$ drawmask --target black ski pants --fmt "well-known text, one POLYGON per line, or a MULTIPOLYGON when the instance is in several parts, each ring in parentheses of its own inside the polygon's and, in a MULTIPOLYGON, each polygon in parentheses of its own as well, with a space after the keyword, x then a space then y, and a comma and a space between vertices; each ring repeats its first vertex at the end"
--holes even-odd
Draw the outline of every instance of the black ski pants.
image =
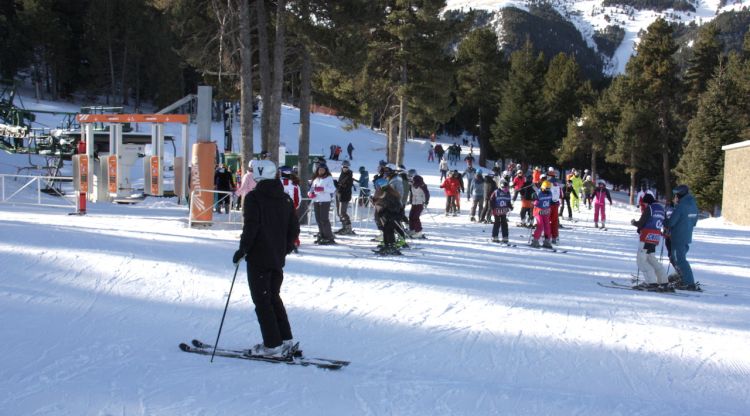
POLYGON ((280 291, 283 280, 283 269, 257 270, 248 262, 247 267, 248 281, 252 300, 255 306, 255 310, 259 323, 264 345, 270 348, 280 346, 283 340, 289 340, 293 338, 286 311, 280 295, 280 291))
POLYGON ((494 222, 492 232, 492 237, 497 239, 500 229, 502 230, 502 237, 507 240, 509 233, 508 226, 507 215, 494 215, 494 222))
POLYGON ((570 196, 568 196, 560 200, 561 204, 560 205, 559 213, 559 217, 563 217, 565 207, 567 207, 568 214, 568 218, 572 218, 572 209, 570 201, 570 196))

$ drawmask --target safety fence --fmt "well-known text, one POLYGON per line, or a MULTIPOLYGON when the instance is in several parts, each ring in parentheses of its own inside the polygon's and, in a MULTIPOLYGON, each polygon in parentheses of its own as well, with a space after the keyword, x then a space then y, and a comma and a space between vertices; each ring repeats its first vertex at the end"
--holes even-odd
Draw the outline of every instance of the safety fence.
POLYGON ((72 182, 72 177, 0 174, 0 203, 7 203, 27 205, 34 205, 64 208, 71 208, 76 209, 76 204, 75 199, 72 195, 68 196, 60 189, 59 184, 62 182, 72 182))
POLYGON ((207 190, 196 188, 190 192, 190 200, 196 197, 199 197, 204 193, 214 194, 214 203, 200 211, 194 213, 193 208, 194 204, 189 203, 189 216, 188 222, 190 227, 194 224, 214 224, 218 223, 225 224, 236 224, 243 225, 242 214, 240 210, 234 209, 237 199, 232 191, 207 190), (217 212, 213 215, 211 220, 195 220, 192 218, 200 217, 220 206, 217 202, 221 199, 222 195, 226 195, 229 200, 230 209, 228 214, 221 215, 217 212))
MULTIPOLYGON (((212 224, 216 223, 225 224, 233 224, 242 225, 243 221, 241 208, 239 203, 239 199, 230 191, 225 191, 196 189, 190 192, 190 198, 199 197, 203 191, 215 195, 214 204, 198 212, 193 212, 193 204, 189 204, 189 226, 196 224, 212 224), (230 199, 230 209, 229 214, 216 215, 218 212, 213 215, 211 220, 197 220, 192 219, 204 215, 210 210, 216 210, 219 198, 223 195, 230 199)), ((372 220, 372 206, 369 202, 369 197, 355 197, 349 202, 348 210, 352 224, 360 228, 366 225, 365 222, 372 220)), ((306 219, 306 224, 309 226, 316 224, 312 208, 313 204, 311 198, 301 198, 299 206, 304 207, 299 214, 299 218, 306 219)), ((336 201, 335 199, 331 201, 331 207, 329 211, 330 220, 333 227, 337 226, 339 219, 337 212, 336 201)))

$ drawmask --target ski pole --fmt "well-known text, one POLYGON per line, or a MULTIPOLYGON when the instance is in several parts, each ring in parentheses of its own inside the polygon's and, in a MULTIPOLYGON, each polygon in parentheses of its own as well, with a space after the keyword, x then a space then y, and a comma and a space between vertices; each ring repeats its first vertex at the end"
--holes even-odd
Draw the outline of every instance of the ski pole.
POLYGON ((230 299, 233 288, 237 274, 239 268, 240 262, 237 262, 235 270, 227 300, 221 321, 212 353, 210 362, 213 362, 214 357, 218 344, 220 335, 222 330, 230 299))

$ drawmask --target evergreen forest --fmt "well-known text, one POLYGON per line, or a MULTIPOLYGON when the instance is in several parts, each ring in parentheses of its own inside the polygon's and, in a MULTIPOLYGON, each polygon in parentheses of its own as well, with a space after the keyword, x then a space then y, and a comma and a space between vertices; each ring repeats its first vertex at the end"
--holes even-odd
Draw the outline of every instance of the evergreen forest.
MULTIPOLYGON (((623 73, 613 77, 604 76, 604 59, 612 55, 622 39, 622 30, 615 25, 598 34, 599 53, 587 46, 577 29, 544 2, 537 2, 528 10, 504 9, 501 32, 483 12, 446 12, 444 0, 5 0, 0 2, 0 76, 4 83, 25 82, 39 99, 93 101, 132 106, 145 112, 163 107, 196 90, 197 85, 212 85, 216 99, 241 103, 242 157, 250 158, 254 139, 269 149, 278 146, 281 103, 300 107, 300 161, 309 149, 309 111, 322 107, 354 122, 384 131, 389 140, 384 158, 397 164, 403 161, 403 144, 410 138, 444 134, 476 136, 481 150, 480 164, 500 159, 561 168, 586 168, 612 182, 634 189, 647 178, 665 195, 678 183, 689 184, 702 208, 711 211, 722 203, 723 145, 750 139, 750 12, 729 12, 702 26, 681 26, 658 18, 648 27, 623 73), (264 104, 259 115, 252 115, 257 96, 264 104), (261 137, 253 138, 253 123, 261 123, 261 137)), ((690 10, 691 2, 617 1, 612 4, 659 8, 664 3, 690 10)))

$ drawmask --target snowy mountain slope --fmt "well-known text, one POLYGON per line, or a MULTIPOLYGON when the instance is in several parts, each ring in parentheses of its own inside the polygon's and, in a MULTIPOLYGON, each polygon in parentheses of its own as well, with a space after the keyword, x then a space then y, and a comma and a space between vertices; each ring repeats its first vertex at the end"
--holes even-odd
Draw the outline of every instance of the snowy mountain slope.
MULTIPOLYGON (((181 353, 176 344, 195 338, 214 341, 234 269, 230 259, 238 243, 238 228, 191 229, 186 226, 187 209, 167 199, 148 199, 138 206, 92 204, 86 217, 68 216, 65 210, 0 204, 0 315, 4 342, 0 345, 0 414, 15 415, 361 415, 683 415, 743 415, 749 406, 750 359, 745 351, 750 342, 750 228, 732 227, 717 219, 700 221, 689 255, 696 274, 707 290, 698 297, 680 297, 601 288, 595 282, 628 282, 635 268, 636 235, 628 222, 637 212, 617 202, 609 211, 608 232, 592 228, 590 210, 574 214, 579 223, 563 223, 562 244, 567 254, 489 244, 490 226, 468 223, 465 203, 460 217, 444 217, 436 164, 426 162, 427 144, 417 139, 407 144, 407 165, 424 174, 434 198, 422 219, 429 240, 420 240, 400 258, 378 258, 368 252, 376 229, 366 217, 354 223, 359 236, 339 239, 339 246, 313 246, 314 227, 303 227, 301 254, 288 256, 283 293, 294 333, 307 354, 352 360, 352 365, 338 372, 219 358, 210 364, 207 357, 181 353)), ((363 128, 345 133, 336 117, 313 115, 313 148, 325 150, 330 143, 355 144, 354 166, 364 165, 372 172, 384 148, 383 136, 363 128)), ((243 271, 239 271, 220 345, 246 347, 261 339, 243 271)), ((291 148, 297 112, 284 108, 282 135, 291 148)), ((527 240, 528 230, 511 226, 510 239, 522 246, 527 240)), ((0 152, 0 163, 12 165, 19 158, 0 152)), ((510 222, 518 220, 518 206, 510 222)))
MULTIPOLYGON (((605 57, 609 61, 606 66, 608 74, 616 74, 623 73, 628 60, 633 53, 634 47, 640 40, 640 32, 644 30, 658 17, 662 17, 669 21, 677 21, 687 23, 693 22, 699 25, 707 23, 720 13, 730 11, 738 11, 750 6, 750 1, 744 0, 729 1, 720 8, 721 0, 700 0, 696 2, 696 12, 675 11, 671 9, 660 12, 649 10, 639 10, 624 6, 604 7, 601 0, 587 0, 583 1, 567 0, 554 0, 549 2, 559 13, 577 27, 588 44, 592 49, 596 49, 594 38, 595 31, 602 30, 613 23, 625 29, 625 37, 611 60, 605 57)), ((491 12, 496 12, 507 7, 516 7, 527 10, 529 1, 509 0, 447 0, 447 10, 485 10, 491 12)))

